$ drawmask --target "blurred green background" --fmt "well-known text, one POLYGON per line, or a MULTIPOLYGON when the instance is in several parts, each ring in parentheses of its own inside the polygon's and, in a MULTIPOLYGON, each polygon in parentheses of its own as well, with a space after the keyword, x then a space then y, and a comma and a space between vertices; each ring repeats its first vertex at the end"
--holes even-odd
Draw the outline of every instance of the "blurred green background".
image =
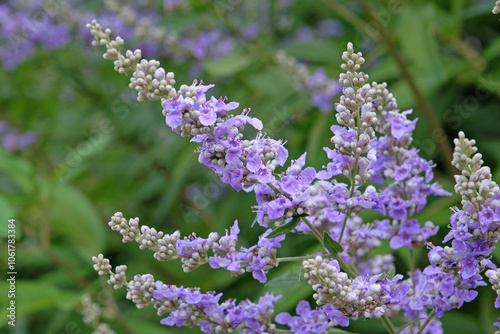
MULTIPOLYGON (((311 298, 311 290, 300 276, 299 264, 283 265, 270 272, 268 284, 261 285, 248 274, 232 277, 228 272, 204 266, 189 274, 182 273, 180 261, 158 263, 149 251, 140 251, 135 243, 122 244, 120 235, 107 228, 108 219, 118 210, 127 218, 139 217, 142 223, 168 233, 179 229, 184 236, 194 232, 205 238, 212 230, 222 234, 237 219, 242 230, 241 245, 254 245, 264 228, 252 225, 255 217, 251 208, 255 203, 254 195, 242 192, 236 193, 197 162, 196 145, 174 134, 165 125, 159 102, 137 102, 126 78, 114 71, 112 62, 102 59, 103 48, 96 48, 75 38, 67 47, 53 51, 37 48, 34 54, 11 71, 0 66, 0 118, 21 131, 35 131, 39 136, 37 142, 21 151, 11 153, 0 149, 0 209, 2 254, 6 253, 7 218, 16 218, 16 291, 17 319, 15 327, 8 326, 4 304, 7 281, 1 280, 0 332, 23 333, 92 333, 93 327, 82 320, 81 296, 88 293, 102 308, 101 321, 106 322, 118 333, 191 333, 188 329, 170 328, 159 324, 160 319, 153 308, 138 310, 125 297, 125 289, 114 291, 92 268, 91 256, 103 253, 114 265, 127 264, 129 275, 149 273, 166 283, 224 292, 224 298, 251 299, 255 301, 267 291, 285 294, 274 312, 293 311, 298 300, 311 298)), ((420 118, 413 138, 423 157, 436 161, 436 179, 452 192, 454 179, 446 157, 459 130, 475 140, 486 164, 492 168, 495 180, 500 181, 500 112, 500 21, 491 11, 495 1, 333 1, 291 1, 287 8, 282 1, 196 1, 191 1, 181 10, 163 15, 161 24, 180 31, 192 23, 207 28, 217 27, 230 36, 240 16, 259 25, 258 39, 238 45, 222 59, 201 60, 202 71, 195 78, 217 85, 208 93, 225 96, 252 110, 250 114, 262 120, 269 136, 285 139, 292 159, 307 151, 308 165, 319 168, 328 162, 322 147, 330 145, 330 127, 335 121, 334 113, 323 113, 309 104, 309 97, 295 91, 292 77, 272 61, 272 55, 282 49, 314 69, 322 66, 332 79, 338 76, 342 53, 348 41, 353 41, 356 50, 362 51, 367 61, 364 70, 376 82, 386 81, 401 110, 413 108, 412 117, 420 118), (318 22, 329 19, 339 20, 343 28, 339 36, 299 38, 297 32, 306 27, 317 29, 318 22), (269 17, 262 18, 262 7, 269 17), (280 24, 283 15, 289 22, 280 24)), ((495 293, 488 286, 479 288, 479 298, 461 309, 446 313, 442 320, 445 333, 488 333, 500 312, 493 307, 495 293)), ((432 240, 436 245, 445 234, 451 207, 460 204, 457 196, 433 200, 418 216, 421 221, 430 220, 441 227, 440 235, 432 240)), ((192 58, 158 57, 165 69, 176 72, 176 83, 192 83, 192 58)), ((318 250, 313 237, 290 236, 279 253, 283 256, 295 256, 318 250)), ((384 333, 383 325, 377 321, 357 321, 347 331, 362 333, 384 333)), ((396 251, 398 273, 408 271, 406 251, 396 251)), ((428 262, 424 251, 418 260, 422 268, 428 262)), ((1 255, 0 266, 6 268, 8 257, 1 255)), ((494 252, 494 262, 500 263, 499 250, 494 252)), ((99 1, 88 5, 99 9, 99 1)), ((381 252, 391 251, 386 245, 381 252)))

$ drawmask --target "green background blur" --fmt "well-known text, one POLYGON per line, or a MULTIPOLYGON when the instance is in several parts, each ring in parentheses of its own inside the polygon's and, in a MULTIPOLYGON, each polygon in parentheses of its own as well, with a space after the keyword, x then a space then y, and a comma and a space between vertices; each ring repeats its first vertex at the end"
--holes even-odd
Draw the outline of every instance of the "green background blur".
MULTIPOLYGON (((39 140, 32 146, 14 155, 0 150, 0 268, 6 273, 6 234, 8 218, 16 218, 17 317, 16 327, 6 326, 6 280, 0 281, 0 333, 91 333, 93 329, 82 321, 80 298, 87 293, 103 308, 102 319, 118 333, 197 333, 199 329, 171 328, 159 324, 160 319, 153 308, 138 310, 125 297, 125 289, 114 291, 92 268, 91 257, 100 253, 109 258, 113 266, 127 264, 129 275, 150 273, 166 283, 224 292, 223 299, 230 298, 257 300, 266 290, 286 295, 276 306, 275 314, 284 311, 293 312, 298 300, 311 298, 311 289, 301 277, 299 264, 283 265, 271 271, 267 285, 258 284, 248 273, 234 278, 226 271, 203 267, 187 274, 182 272, 180 261, 158 263, 149 251, 140 251, 136 243, 122 244, 120 235, 108 229, 107 221, 118 210, 127 218, 139 217, 142 223, 170 234, 179 228, 183 236, 194 232, 205 238, 212 230, 222 234, 237 218, 241 229, 241 245, 252 246, 264 229, 252 223, 255 217, 250 207, 256 203, 252 193, 236 192, 222 183, 206 168, 197 162, 196 145, 173 133, 165 125, 159 102, 137 102, 126 78, 114 71, 112 63, 102 59, 103 49, 75 42, 59 51, 37 50, 36 54, 11 72, 0 67, 0 118, 21 130, 38 132, 39 140)), ((453 191, 453 175, 446 160, 446 149, 460 130, 475 139, 486 164, 492 168, 495 180, 499 182, 500 142, 500 21, 491 11, 495 1, 297 1, 289 15, 294 19, 289 31, 274 27, 277 1, 270 1, 270 25, 261 25, 258 39, 236 49, 224 59, 203 61, 204 72, 196 78, 217 85, 209 93, 228 98, 252 109, 251 114, 263 120, 267 133, 275 139, 283 138, 293 160, 307 150, 308 165, 319 168, 328 162, 322 147, 330 145, 330 125, 336 121, 333 113, 325 114, 309 105, 309 97, 296 93, 291 77, 272 61, 271 55, 282 48, 312 68, 324 67, 331 78, 338 77, 342 53, 348 41, 353 41, 356 50, 362 51, 367 61, 364 70, 373 81, 386 82, 402 110, 414 108, 410 118, 419 117, 413 143, 421 150, 422 156, 437 163, 436 178, 447 190, 453 191), (344 31, 340 37, 284 42, 300 25, 315 27, 318 21, 335 18, 344 24, 344 31), (425 105, 444 132, 437 132, 425 110, 425 105)), ((494 331, 492 324, 500 314, 493 306, 495 293, 488 286, 479 288, 479 298, 461 309, 448 312, 442 319, 445 333, 486 333, 494 331)), ((164 18, 181 29, 188 22, 199 22, 231 31, 231 15, 240 9, 241 1, 200 1, 192 1, 182 15, 164 18)), ((458 196, 435 199, 417 216, 421 221, 432 220, 441 230, 435 244, 445 235, 451 207, 459 204, 458 196)), ((319 250, 312 236, 289 236, 279 252, 280 256, 296 256, 319 250)), ((165 68, 176 73, 176 83, 192 83, 189 59, 181 63, 159 58, 165 68)), ((383 325, 377 321, 356 321, 347 331, 362 333, 384 333, 383 325)), ((394 251, 398 273, 406 273, 408 268, 407 252, 394 251)), ((427 264, 426 252, 419 252, 418 261, 421 268, 427 264)), ((247 13, 248 17, 258 19, 258 9, 247 13)), ((493 260, 500 264, 500 252, 496 249, 493 260)), ((385 244, 381 252, 392 251, 385 244)))

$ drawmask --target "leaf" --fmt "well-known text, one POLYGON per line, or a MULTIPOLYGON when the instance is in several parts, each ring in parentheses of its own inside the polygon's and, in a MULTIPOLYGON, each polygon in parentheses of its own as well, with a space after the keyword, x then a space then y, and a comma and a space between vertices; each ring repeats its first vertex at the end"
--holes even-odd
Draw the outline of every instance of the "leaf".
POLYGON ((327 331, 328 334, 355 334, 357 333, 350 332, 349 330, 349 332, 338 328, 334 328, 327 331))
POLYGON ((264 285, 267 286, 275 286, 284 288, 285 287, 289 288, 293 287, 302 286, 308 286, 307 281, 303 280, 300 280, 298 275, 296 274, 298 273, 287 273, 280 276, 274 278, 269 281, 264 285))
POLYGON ((51 224, 55 231, 66 238, 69 242, 73 243, 75 248, 85 261, 89 261, 93 255, 97 254, 102 251, 105 239, 104 228, 105 224, 99 216, 89 199, 76 189, 66 184, 53 184, 51 189, 49 211, 51 224))
MULTIPOLYGON (((33 313, 51 308, 70 309, 74 307, 78 302, 81 295, 81 291, 73 291, 75 292, 64 291, 53 285, 43 282, 32 280, 20 280, 18 277, 15 283, 15 297, 11 299, 15 301, 16 315, 20 316, 33 313)), ((1 318, 0 322, 0 326, 8 320, 7 313, 7 308, 2 308, 0 314, 1 318)), ((9 282, 5 280, 0 285, 1 291, 9 291, 9 282)))
POLYGON ((299 223, 302 216, 303 215, 298 215, 300 216, 294 216, 291 221, 278 227, 274 230, 268 235, 265 237, 269 239, 274 238, 281 235, 286 234, 292 231, 299 223))
MULTIPOLYGON (((3 228, 0 231, 0 237, 3 238, 7 236, 7 223, 8 219, 12 219, 13 217, 15 220, 15 216, 14 211, 6 199, 2 196, 0 196, 0 220, 3 224, 3 228)), ((16 229, 16 234, 18 231, 18 229, 16 229)))
POLYGON ((32 166, 29 161, 17 156, 0 151, 0 172, 4 172, 14 180, 18 186, 26 193, 32 192, 34 186, 35 182, 34 183, 35 175, 32 166))
POLYGON ((483 56, 486 60, 491 61, 500 54, 500 39, 494 39, 486 46, 484 52, 483 51, 483 56))
POLYGON ((407 10, 397 16, 397 29, 394 30, 399 36, 399 41, 401 44, 401 50, 411 67, 411 71, 419 74, 416 77, 417 82, 423 91, 430 94, 434 92, 437 87, 446 80, 443 70, 439 48, 439 44, 435 36, 439 28, 436 22, 442 22, 441 18, 432 3, 427 5, 415 6, 411 10, 407 10), (415 34, 414 31, 419 31, 419 34, 415 34), (408 38, 411 34, 412 38, 408 38))
POLYGON ((334 254, 343 253, 344 251, 341 245, 336 241, 332 239, 328 232, 325 231, 323 234, 324 244, 326 249, 332 254, 334 254))
POLYGON ((214 76, 229 76, 233 75, 247 67, 252 63, 254 58, 244 54, 241 52, 234 52, 221 59, 215 60, 211 60, 203 61, 204 68, 209 75, 214 76))

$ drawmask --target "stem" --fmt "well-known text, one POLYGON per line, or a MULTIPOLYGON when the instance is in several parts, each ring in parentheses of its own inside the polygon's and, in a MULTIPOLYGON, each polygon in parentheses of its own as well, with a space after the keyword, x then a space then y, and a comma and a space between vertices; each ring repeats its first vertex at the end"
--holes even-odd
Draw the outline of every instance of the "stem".
POLYGON ((358 276, 349 266, 338 254, 332 254, 332 257, 336 260, 338 261, 340 267, 347 273, 350 278, 354 278, 358 276))
POLYGON ((323 246, 324 245, 324 241, 322 236, 316 228, 308 221, 306 217, 301 217, 301 218, 311 230, 312 232, 315 236, 320 242, 323 246))
POLYGON ((420 329, 417 334, 421 334, 425 328, 430 322, 434 316, 436 310, 434 309, 429 315, 427 319, 426 320, 426 321, 420 329))
MULTIPOLYGON (((330 254, 334 259, 338 261, 340 267, 347 273, 349 277, 354 278, 358 276, 355 271, 350 268, 350 267, 338 254, 330 253, 330 254)), ((304 217, 302 217, 302 219, 307 225, 311 230, 313 233, 323 246, 324 246, 324 242, 323 238, 317 229, 304 217)))
MULTIPOLYGON (((349 198, 352 198, 356 185, 356 181, 355 177, 357 174, 359 161, 360 153, 355 153, 355 162, 351 177, 350 176, 351 185, 350 194, 349 198)), ((355 111, 356 115, 357 127, 357 141, 359 141, 360 136, 361 132, 360 109, 360 107, 357 107, 355 111)), ((348 216, 348 211, 346 207, 345 217, 343 222, 341 231, 338 242, 341 243, 345 229, 348 216)), ((359 90, 355 87, 352 87, 355 91, 359 90)))
POLYGON ((448 41, 450 46, 466 61, 468 62, 471 67, 473 67, 476 73, 479 74, 483 72, 486 66, 486 62, 477 51, 459 38, 455 36, 450 37, 448 41))
POLYGON ((363 33, 366 23, 356 15, 352 13, 349 9, 335 1, 336 0, 323 0, 324 3, 331 8, 334 12, 338 14, 339 17, 347 21, 348 22, 358 30, 363 33))
POLYGON ((396 330, 394 326, 390 320, 385 313, 384 315, 382 315, 381 319, 385 326, 387 330, 390 334, 395 334, 396 332, 396 330))
POLYGON ((284 257, 276 258, 277 263, 283 262, 287 262, 302 261, 311 256, 299 256, 295 257, 284 257))
POLYGON ((267 186, 268 186, 275 192, 278 194, 280 193, 280 189, 279 191, 274 185, 269 182, 268 181, 267 186))
POLYGON ((359 271, 356 266, 355 266, 353 261, 352 261, 348 263, 349 266, 355 274, 356 276, 356 277, 360 275, 359 271))
POLYGON ((415 274, 414 258, 414 254, 413 249, 410 248, 409 251, 409 258, 411 275, 412 279, 412 283, 414 291, 415 291, 416 286, 415 277, 414 272, 415 274))

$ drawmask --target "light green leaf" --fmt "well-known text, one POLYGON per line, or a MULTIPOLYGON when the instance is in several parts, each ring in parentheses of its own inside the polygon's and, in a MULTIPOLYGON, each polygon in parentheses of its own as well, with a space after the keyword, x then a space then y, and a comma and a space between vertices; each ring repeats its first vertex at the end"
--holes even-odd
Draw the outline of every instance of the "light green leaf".
POLYGON ((308 285, 306 280, 302 280, 298 279, 300 278, 297 273, 287 273, 280 276, 274 278, 269 281, 265 284, 265 286, 269 286, 286 287, 288 288, 300 286, 306 286, 308 285))
MULTIPOLYGON (((81 292, 74 292, 64 291, 50 284, 44 282, 27 280, 21 280, 17 277, 15 284, 15 296, 7 302, 14 299, 15 303, 15 307, 16 317, 37 312, 51 308, 68 309, 73 308, 79 300, 81 292)), ((10 319, 7 316, 8 309, 3 307, 0 311, 0 326, 10 319)), ((10 284, 8 281, 4 280, 0 284, 1 290, 8 292, 10 284)))
POLYGON ((334 328, 327 331, 329 332, 326 333, 333 334, 357 334, 349 331, 342 330, 338 328, 334 328))
POLYGON ((294 216, 291 221, 285 224, 281 225, 272 231, 266 238, 274 238, 281 235, 289 233, 300 223, 300 220, 301 216, 294 216))
POLYGON ((242 52, 234 52, 221 59, 213 60, 207 60, 203 62, 204 67, 208 75, 221 77, 233 75, 242 70, 248 66, 253 62, 254 58, 247 54, 243 54, 242 52))
MULTIPOLYGON (((325 41, 319 40, 313 40, 309 41, 305 41, 292 42, 283 49, 291 56, 315 62, 319 62, 332 63, 332 56, 341 54, 341 50, 340 46, 333 43, 325 43, 325 41)), ((342 44, 342 48, 346 47, 342 44)))
POLYGON ((26 160, 20 157, 0 151, 0 172, 4 172, 6 174, 26 193, 32 192, 33 188, 35 175, 32 167, 30 163, 26 160))
POLYGON ((446 79, 444 74, 438 41, 435 37, 436 31, 440 27, 435 23, 440 21, 440 17, 433 4, 418 6, 413 6, 411 10, 404 11, 398 18, 397 32, 399 36, 399 41, 402 47, 402 51, 409 64, 412 64, 411 69, 414 73, 418 73, 416 80, 425 93, 431 93, 446 79), (419 34, 415 34, 414 31, 419 31, 419 34), (407 37, 412 35, 412 39, 407 37))
POLYGON ((325 231, 323 234, 324 244, 326 249, 332 254, 334 254, 343 253, 344 251, 341 245, 336 241, 332 239, 328 232, 325 231))
POLYGON ((78 190, 64 183, 54 184, 50 190, 50 201, 49 210, 51 226, 57 232, 66 238, 69 242, 73 243, 75 248, 85 261, 90 261, 91 257, 103 250, 105 236, 104 232, 105 223, 98 215, 91 202, 78 190))
MULTIPOLYGON (((15 215, 14 211, 6 199, 2 196, 0 196, 0 221, 2 224, 2 229, 0 229, 0 238, 3 238, 7 236, 7 223, 9 219, 16 218, 15 215)), ((16 231, 17 233, 17 228, 16 231)))

